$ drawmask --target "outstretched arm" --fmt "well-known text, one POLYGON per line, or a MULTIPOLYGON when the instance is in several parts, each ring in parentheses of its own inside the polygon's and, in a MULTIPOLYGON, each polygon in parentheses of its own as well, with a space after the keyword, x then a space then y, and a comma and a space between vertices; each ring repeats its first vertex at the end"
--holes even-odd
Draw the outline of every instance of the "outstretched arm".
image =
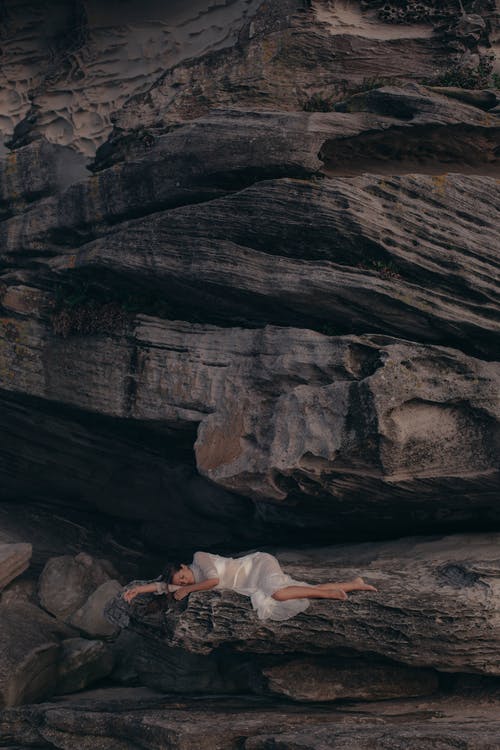
POLYGON ((129 603, 134 599, 137 595, 147 593, 157 593, 158 588, 156 583, 149 583, 135 586, 127 590, 123 594, 123 599, 129 603))
POLYGON ((191 593, 199 591, 206 591, 212 589, 219 584, 219 578, 211 578, 201 582, 188 585, 182 586, 174 593, 174 597, 176 600, 180 600, 184 598, 191 593))

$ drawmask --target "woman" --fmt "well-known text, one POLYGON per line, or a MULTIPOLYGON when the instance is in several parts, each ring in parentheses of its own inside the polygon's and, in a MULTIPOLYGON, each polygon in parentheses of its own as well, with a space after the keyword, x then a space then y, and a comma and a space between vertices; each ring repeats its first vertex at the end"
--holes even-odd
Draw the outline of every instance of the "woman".
POLYGON ((228 558, 205 552, 196 552, 190 565, 182 563, 169 566, 159 581, 132 586, 123 593, 123 599, 129 603, 138 595, 147 593, 166 594, 173 593, 175 600, 181 600, 193 592, 202 591, 228 589, 249 597, 260 619, 285 620, 305 610, 312 598, 345 600, 349 591, 377 591, 374 587, 367 584, 361 578, 339 583, 310 584, 294 580, 282 571, 277 559, 268 553, 258 552, 252 553, 239 558, 228 558))

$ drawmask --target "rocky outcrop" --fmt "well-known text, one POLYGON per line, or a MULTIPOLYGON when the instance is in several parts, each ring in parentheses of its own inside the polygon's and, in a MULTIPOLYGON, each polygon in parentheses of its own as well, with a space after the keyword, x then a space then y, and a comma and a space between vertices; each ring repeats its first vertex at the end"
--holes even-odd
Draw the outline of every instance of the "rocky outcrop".
POLYGON ((384 743, 390 742, 390 747, 396 750, 419 746, 435 750, 442 747, 462 746, 465 750, 489 750, 497 741, 499 727, 494 723, 486 727, 484 733, 479 727, 453 722, 430 727, 424 722, 405 722, 405 726, 389 727, 381 727, 376 724, 366 726, 353 733, 352 728, 332 729, 315 728, 289 733, 278 733, 250 739, 245 745, 245 750, 331 750, 370 750, 375 747, 383 747, 384 743))
POLYGON ((197 0, 182 4, 130 1, 125 8, 104 8, 89 0, 78 0, 71 4, 51 0, 43 10, 36 2, 3 3, 1 130, 4 139, 17 146, 42 135, 58 145, 70 145, 90 157, 114 127, 114 135, 136 131, 147 142, 158 125, 193 118, 217 106, 257 107, 295 110, 312 106, 329 106, 349 91, 377 79, 402 80, 437 79, 451 67, 474 71, 483 59, 488 60, 485 46, 494 40, 494 9, 489 1, 464 20, 456 3, 420 3, 418 13, 406 13, 399 4, 331 3, 324 0, 280 0, 271 4, 256 0, 204 3, 197 0), (395 25, 390 11, 404 15, 395 25))
POLYGON ((82 0, 69 4, 53 0, 44 8, 29 1, 3 4, 3 57, 2 132, 4 137, 14 135, 14 142, 29 139, 41 132, 54 143, 75 145, 83 154, 92 155, 109 133, 113 116, 130 97, 147 89, 163 72, 165 59, 173 66, 184 59, 233 45, 241 27, 260 4, 260 0, 246 2, 192 2, 180 5, 168 5, 150 0, 146 3, 130 2, 125 8, 104 7, 90 0, 82 0))
MULTIPOLYGON (((4 362, 23 361, 20 376, 9 382, 9 387, 113 416, 191 429, 200 422, 195 447, 198 469, 226 489, 259 499, 295 502, 308 497, 310 523, 313 527, 315 502, 323 509, 316 525, 325 525, 325 501, 330 498, 333 527, 343 509, 335 502, 338 497, 351 501, 345 516, 360 512, 359 524, 371 523, 370 512, 379 516, 384 503, 391 503, 393 524, 397 525, 398 509, 407 518, 406 502, 425 517, 432 518, 435 493, 446 491, 450 501, 439 506, 440 515, 446 506, 449 520, 468 513, 474 517, 474 505, 488 505, 493 518, 498 477, 496 465, 498 365, 470 358, 450 349, 428 347, 375 337, 330 337, 309 331, 273 328, 251 331, 166 323, 152 318, 139 318, 134 339, 92 337, 83 344, 79 338, 56 341, 40 323, 17 322, 15 342, 4 339, 4 362), (110 381, 108 365, 110 355, 114 362, 114 380, 110 381), (86 390, 75 390, 75 384, 86 378, 86 390), (369 486, 370 501, 362 500, 369 486), (375 496, 381 504, 373 506, 375 496), (45 351, 39 345, 46 340, 45 351)), ((292 521, 294 508, 286 511, 292 521)))
POLYGON ((280 557, 286 569, 295 579, 318 583, 333 580, 348 580, 358 573, 380 589, 378 593, 352 594, 347 602, 314 600, 303 614, 283 622, 259 621, 245 598, 231 592, 217 592, 191 595, 187 608, 181 615, 171 615, 169 643, 197 653, 208 653, 222 645, 257 653, 330 653, 347 649, 355 653, 378 655, 413 666, 432 667, 445 672, 468 672, 499 676, 498 649, 499 622, 498 597, 499 576, 498 559, 498 534, 471 536, 457 536, 430 541, 412 540, 317 550, 309 556, 292 555, 280 557))
POLYGON ((453 524, 496 515, 497 365, 429 346, 447 344, 483 360, 496 360, 498 326, 496 237, 494 230, 497 121, 475 97, 462 101, 412 83, 404 87, 387 86, 349 96, 330 113, 221 111, 158 134, 147 144, 133 139, 113 141, 95 164, 96 175, 59 190, 56 167, 40 167, 40 201, 22 178, 27 164, 58 149, 31 143, 10 161, 5 176, 2 259, 7 266, 0 292, 4 314, 0 328, 0 382, 6 419, 18 445, 33 444, 33 421, 50 440, 27 451, 6 445, 3 461, 7 497, 43 501, 70 496, 108 512, 143 521, 143 539, 183 549, 218 545, 240 548, 272 539, 278 524, 321 529, 328 539, 344 514, 343 535, 354 533, 349 516, 369 529, 385 506, 395 534, 426 529, 438 516, 453 524), (210 516, 198 542, 192 536, 199 512, 210 516), (281 501, 287 508, 253 507, 241 497, 259 502, 281 501), (34 464, 45 467, 35 487, 29 478, 34 464), (375 335, 406 338, 405 344, 375 335), (383 175, 358 174, 368 167, 383 175), (328 501, 333 521, 324 520, 328 501), (445 174, 456 166, 462 174, 445 174))
POLYGON ((238 747, 247 750, 286 750, 298 748, 302 750, 353 750, 387 746, 398 750, 410 747, 437 750, 459 747, 465 750, 490 750, 496 745, 499 731, 498 713, 498 696, 490 689, 472 710, 464 694, 453 694, 431 703, 425 700, 376 703, 375 710, 366 704, 355 703, 338 709, 326 711, 309 706, 307 712, 298 712, 294 706, 268 706, 225 698, 224 705, 206 698, 201 705, 199 700, 169 703, 164 697, 140 690, 116 689, 84 694, 63 703, 55 702, 6 711, 0 719, 0 730, 4 739, 23 749, 37 744, 51 748, 95 748, 96 744, 133 750, 141 743, 154 750, 170 747, 174 750, 234 750, 238 747))
MULTIPOLYGON (((49 0, 44 4, 2 1, 0 127, 11 151, 0 163, 0 543, 34 547, 30 572, 1 591, 0 702, 8 707, 64 693, 46 704, 7 708, 0 717, 0 745, 19 748, 239 748, 404 748, 491 750, 498 738, 499 522, 498 203, 499 154, 498 27, 493 0, 398 2, 371 0, 235 0, 125 3, 49 0), (318 581, 363 575, 380 590, 351 596, 347 601, 314 601, 305 613, 286 622, 258 621, 247 600, 230 592, 205 592, 178 603, 147 596, 129 609, 120 596, 124 580, 158 576, 167 557, 189 557, 196 548, 231 554, 270 545, 293 578, 318 581), (107 684, 146 685, 177 695, 175 702, 136 687, 66 696, 105 679, 107 684), (126 611, 129 627, 118 636, 101 614, 112 595, 126 611), (423 533, 435 536, 376 543, 376 539, 423 533)), ((27 563, 9 554, 0 589, 27 563)))
POLYGON ((27 569, 29 565, 32 553, 32 548, 30 544, 0 544, 0 591, 18 576, 22 574, 27 569))

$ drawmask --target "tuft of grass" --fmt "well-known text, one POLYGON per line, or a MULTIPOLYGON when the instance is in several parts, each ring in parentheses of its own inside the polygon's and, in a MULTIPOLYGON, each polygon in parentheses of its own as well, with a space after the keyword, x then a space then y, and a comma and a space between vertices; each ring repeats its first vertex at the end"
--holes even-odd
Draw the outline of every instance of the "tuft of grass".
POLYGON ((483 89, 492 86, 497 87, 500 82, 500 76, 492 72, 493 68, 493 59, 489 56, 484 56, 477 66, 453 66, 449 68, 436 78, 424 82, 434 86, 447 86, 468 89, 483 89))
POLYGON ((51 318, 52 328, 55 334, 65 338, 71 335, 83 335, 124 333, 131 327, 135 314, 142 313, 165 318, 171 316, 172 311, 170 305, 162 299, 154 295, 124 290, 119 287, 107 289, 82 279, 73 279, 62 284, 57 288, 51 318))
POLYGON ((338 100, 338 96, 317 92, 310 97, 303 105, 303 111, 310 112, 329 112, 333 111, 338 100))
POLYGON ((132 316, 125 311, 123 307, 115 302, 110 302, 102 304, 92 301, 79 304, 64 306, 57 310, 51 317, 53 331, 58 336, 65 338, 71 335, 77 335, 108 334, 125 332, 130 325, 132 316))
POLYGON ((369 260, 357 264, 357 268, 364 270, 375 271, 384 279, 396 280, 402 278, 396 265, 390 261, 374 260, 369 260))

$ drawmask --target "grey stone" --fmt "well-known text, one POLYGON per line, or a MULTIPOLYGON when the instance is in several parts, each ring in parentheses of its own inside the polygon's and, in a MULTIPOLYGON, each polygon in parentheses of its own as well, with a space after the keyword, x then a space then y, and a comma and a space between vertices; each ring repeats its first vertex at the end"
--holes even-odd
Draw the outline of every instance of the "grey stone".
POLYGON ((244 746, 245 750, 373 750, 373 748, 389 748, 393 750, 453 750, 458 747, 468 750, 494 750, 498 742, 500 726, 494 722, 485 726, 483 731, 477 726, 473 728, 470 724, 455 722, 449 724, 441 723, 437 726, 429 725, 424 722, 405 722, 405 726, 381 726, 377 724, 357 727, 355 731, 351 728, 315 728, 265 735, 247 740, 244 746))
POLYGON ((9 583, 24 572, 29 566, 32 554, 32 548, 31 544, 24 543, 0 544, 0 591, 6 587, 9 583))
MULTIPOLYGON (((243 508, 229 492, 264 501, 295 499, 299 506, 283 508, 290 525, 324 528, 330 516, 330 534, 338 527, 338 512, 345 514, 350 535, 372 525, 384 512, 395 532, 410 532, 415 527, 407 508, 413 507, 417 520, 472 520, 479 511, 497 519, 498 460, 497 441, 499 364, 466 356, 459 351, 376 336, 333 337, 302 329, 270 327, 252 330, 195 325, 140 316, 133 337, 54 340, 45 326, 15 323, 27 344, 25 363, 13 387, 68 403, 78 408, 155 427, 174 424, 188 432, 195 449, 198 471, 229 494, 211 493, 206 484, 194 485, 194 504, 203 514, 205 497, 214 518, 220 506, 222 519, 243 508), (129 395, 130 359, 138 348, 133 392, 129 395), (114 360, 113 377, 109 373, 109 357, 114 360), (86 389, 74 387, 85 380, 86 389)), ((138 481, 146 498, 143 518, 167 520, 162 498, 174 500, 176 486, 164 497, 162 483, 149 500, 147 477, 140 473, 138 481)), ((196 543, 182 509, 193 507, 184 487, 186 502, 172 511, 182 519, 175 530, 185 529, 185 546, 196 543)), ((125 515, 141 518, 141 504, 127 504, 125 515)), ((120 514, 120 503, 104 500, 103 510, 120 514)), ((258 511, 270 519, 281 512, 268 505, 258 511)), ((222 523, 210 525, 219 538, 226 538, 222 523)), ((8 341, 3 351, 6 356, 19 357, 8 341)), ((85 480, 84 466, 77 484, 85 480)), ((163 482, 169 477, 164 463, 163 482)), ((184 472, 176 469, 179 481, 184 472)), ((150 481, 158 476, 159 466, 150 481)))
POLYGON ((111 647, 101 641, 89 640, 81 638, 71 638, 63 641, 61 645, 60 662, 57 681, 57 693, 65 694, 83 690, 94 682, 107 676, 111 673, 114 665, 113 653, 111 647))
POLYGON ((115 626, 105 619, 103 614, 106 603, 110 600, 122 590, 122 586, 117 580, 108 580, 99 586, 89 597, 81 607, 72 614, 69 620, 70 624, 89 635, 96 637, 113 635, 117 630, 115 626))
POLYGON ((317 708, 311 705, 306 712, 297 710, 297 706, 271 705, 226 698, 224 704, 205 698, 202 704, 198 699, 171 700, 140 689, 115 689, 88 692, 66 698, 64 703, 49 703, 4 711, 0 717, 0 730, 3 736, 16 743, 25 740, 27 745, 50 743, 60 748, 91 750, 96 747, 112 750, 135 750, 139 744, 155 750, 179 750, 233 750, 237 747, 253 750, 349 750, 370 750, 375 747, 399 750, 454 750, 458 747, 468 750, 496 750, 499 730, 498 713, 498 696, 491 690, 481 697, 453 695, 430 702, 424 699, 380 702, 376 704, 353 703, 342 707, 317 708))
POLYGON ((28 603, 5 603, 0 603, 0 704, 2 708, 41 700, 51 695, 56 689, 61 640, 71 634, 70 630, 37 607, 28 603))
POLYGON ((267 688, 271 693, 303 702, 320 701, 334 701, 343 699, 372 701, 429 695, 437 691, 439 683, 437 674, 430 670, 410 668, 393 664, 381 664, 352 660, 341 661, 325 657, 304 659, 292 659, 280 665, 265 667, 262 671, 267 680, 267 688))
POLYGON ((36 580, 31 579, 27 579, 23 580, 16 580, 7 587, 2 593, 0 597, 0 601, 5 605, 14 605, 18 603, 29 603, 37 605, 39 604, 37 593, 38 588, 36 580))
POLYGON ((75 557, 65 556, 50 559, 45 566, 39 581, 39 595, 41 605, 55 616, 62 620, 67 620, 85 603, 92 592, 105 582, 109 580, 109 576, 100 563, 85 553, 81 553, 75 557))

